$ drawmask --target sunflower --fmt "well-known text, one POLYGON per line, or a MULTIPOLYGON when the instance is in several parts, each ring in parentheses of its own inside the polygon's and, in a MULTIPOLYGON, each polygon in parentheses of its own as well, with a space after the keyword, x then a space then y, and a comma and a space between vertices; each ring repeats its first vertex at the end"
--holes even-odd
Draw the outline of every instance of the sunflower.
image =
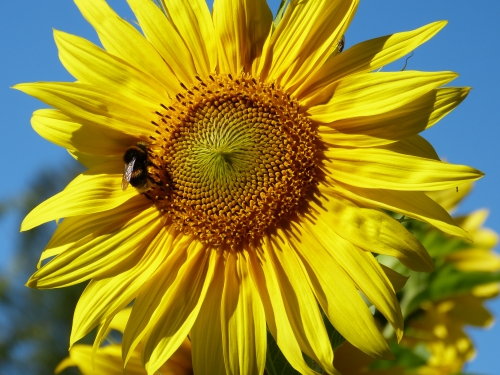
MULTIPOLYGON (((465 332, 467 326, 486 328, 493 324, 494 318, 485 305, 485 301, 496 298, 500 291, 499 256, 492 251, 498 241, 498 233, 482 226, 487 215, 487 210, 481 209, 455 219, 474 237, 474 243, 442 234, 426 224, 411 222, 405 222, 420 241, 425 244, 436 265, 436 270, 430 275, 412 274, 400 294, 405 320, 405 334, 398 346, 395 338, 389 338, 390 345, 396 358, 394 362, 378 361, 351 345, 346 343, 335 352, 334 366, 342 373, 353 375, 448 375, 460 373, 467 362, 475 356, 475 349, 472 341, 465 332)), ((449 211, 453 211, 464 197, 470 192, 472 184, 465 184, 457 194, 455 189, 429 193, 427 194, 449 211)), ((404 272, 399 265, 396 270, 404 272)))
MULTIPOLYGON (((481 272, 492 273, 500 271, 500 256, 492 250, 498 245, 498 234, 491 229, 483 227, 484 224, 489 214, 489 210, 482 208, 466 215, 455 217, 455 222, 468 232, 474 240, 473 244, 468 244, 445 256, 445 262, 453 265, 454 268, 460 271, 471 272, 481 272)), ((433 199, 439 203, 449 211, 454 211, 456 207, 472 188, 472 183, 466 186, 462 190, 461 194, 454 194, 447 190, 440 192, 434 192, 427 194, 433 199)))
POLYGON ((314 374, 304 359, 303 352, 329 373, 334 373, 333 352, 321 314, 325 314, 340 334, 368 355, 385 358, 390 356, 388 345, 378 330, 365 300, 369 301, 389 320, 400 339, 403 321, 391 280, 396 275, 379 264, 372 253, 391 255, 413 270, 430 271, 434 265, 422 245, 397 221, 384 212, 391 210, 429 223, 452 235, 468 236, 441 207, 422 192, 450 188, 483 176, 473 168, 441 162, 430 144, 418 135, 456 107, 467 95, 470 88, 442 87, 458 75, 451 72, 372 72, 405 55, 435 35, 446 23, 436 22, 417 29, 362 42, 342 52, 342 39, 359 3, 355 0, 286 1, 275 20, 265 0, 214 0, 212 14, 204 0, 174 1, 128 0, 142 32, 116 14, 104 0, 74 0, 84 16, 96 30, 104 49, 76 36, 54 31, 61 62, 77 81, 20 84, 15 87, 55 108, 35 111, 31 125, 41 136, 65 148, 89 170, 76 177, 63 191, 39 205, 23 220, 22 231, 52 220, 64 218, 41 256, 40 267, 26 285, 41 289, 62 287, 90 280, 75 310, 71 345, 99 325, 98 342, 115 314, 135 299, 123 340, 125 364, 139 343, 143 341, 142 358, 149 375, 154 373, 190 335, 195 373, 263 374, 268 329, 289 363, 302 374, 314 374))
MULTIPOLYGON (((109 333, 106 339, 112 344, 98 348, 94 351, 91 345, 76 344, 70 349, 69 356, 61 361, 54 372, 57 374, 70 367, 77 367, 83 375, 93 375, 97 374, 114 375, 124 375, 124 369, 122 355, 121 344, 114 342, 113 336, 109 333)), ((191 347, 189 340, 185 339, 183 343, 180 347, 158 371, 161 375, 192 375, 191 347)), ((141 363, 140 346, 133 352, 125 370, 127 375, 148 375, 141 363)), ((114 330, 123 334, 130 314, 130 307, 115 315, 108 328, 109 331, 114 330)))

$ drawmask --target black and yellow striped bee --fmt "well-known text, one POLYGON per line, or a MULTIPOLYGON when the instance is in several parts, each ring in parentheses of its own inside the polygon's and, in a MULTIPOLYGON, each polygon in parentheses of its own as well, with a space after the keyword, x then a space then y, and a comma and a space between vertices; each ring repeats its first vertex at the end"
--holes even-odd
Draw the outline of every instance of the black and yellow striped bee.
POLYGON ((127 188, 130 182, 132 186, 144 191, 148 185, 148 171, 147 167, 148 163, 148 155, 146 143, 142 142, 138 142, 137 144, 128 148, 123 157, 125 164, 121 187, 124 192, 127 188))

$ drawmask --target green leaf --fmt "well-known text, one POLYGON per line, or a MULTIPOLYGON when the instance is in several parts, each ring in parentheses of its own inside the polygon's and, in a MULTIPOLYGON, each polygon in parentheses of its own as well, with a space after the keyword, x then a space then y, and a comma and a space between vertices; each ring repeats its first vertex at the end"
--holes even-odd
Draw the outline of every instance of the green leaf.
POLYGON ((442 258, 453 253, 467 249, 472 247, 471 243, 467 242, 460 238, 448 236, 436 230, 427 230, 423 236, 423 238, 418 238, 422 244, 427 250, 432 258, 435 260, 439 258, 442 258))
POLYGON ((456 295, 470 292, 474 288, 481 285, 492 283, 500 281, 500 273, 480 272, 465 272, 459 271, 450 266, 445 268, 435 276, 430 285, 429 291, 429 296, 431 300, 436 300, 456 295))
POLYGON ((394 339, 389 342, 390 349, 395 357, 395 360, 375 360, 370 366, 370 370, 383 370, 398 367, 408 369, 417 368, 426 364, 430 354, 426 348, 422 345, 418 345, 412 349, 398 345, 394 339))
POLYGON ((284 356, 269 330, 267 332, 267 342, 266 365, 266 370, 269 375, 295 375, 300 373, 295 370, 288 362, 284 356))
POLYGON ((425 289, 420 293, 412 298, 405 312, 405 316, 410 313, 418 309, 422 302, 427 301, 438 301, 443 299, 452 297, 457 295, 469 293, 474 288, 481 285, 498 282, 500 281, 500 273, 478 272, 464 272, 456 270, 452 265, 447 265, 432 274, 425 289))

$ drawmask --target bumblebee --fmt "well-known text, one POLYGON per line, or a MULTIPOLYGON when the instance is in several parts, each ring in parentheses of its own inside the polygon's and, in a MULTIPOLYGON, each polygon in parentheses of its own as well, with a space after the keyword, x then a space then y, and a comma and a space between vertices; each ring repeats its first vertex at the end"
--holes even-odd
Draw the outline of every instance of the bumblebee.
POLYGON ((137 144, 127 149, 123 157, 124 162, 125 164, 121 186, 123 191, 125 191, 130 183, 134 187, 143 190, 147 189, 148 183, 148 154, 146 146, 147 144, 143 142, 138 142, 137 144))

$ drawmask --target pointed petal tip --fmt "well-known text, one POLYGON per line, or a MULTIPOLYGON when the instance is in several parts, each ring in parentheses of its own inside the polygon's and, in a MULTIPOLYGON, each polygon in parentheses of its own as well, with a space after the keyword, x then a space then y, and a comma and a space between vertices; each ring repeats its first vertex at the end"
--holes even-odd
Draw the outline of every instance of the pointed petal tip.
POLYGON ((23 91, 21 87, 23 87, 21 86, 26 84, 24 83, 20 83, 9 87, 9 88, 14 89, 19 91, 23 91))
POLYGON ((30 229, 25 223, 25 220, 23 220, 23 222, 21 224, 20 228, 20 232, 24 232, 30 229))
POLYGON ((31 222, 30 214, 28 214, 23 220, 20 227, 20 232, 24 232, 32 229, 38 225, 35 224, 34 226, 31 222))
POLYGON ((429 273, 434 271, 435 267, 434 262, 428 253, 427 250, 423 250, 426 252, 419 257, 420 262, 417 263, 416 261, 411 264, 405 264, 407 267, 414 271, 421 272, 427 272, 429 273))
POLYGON ((33 277, 35 275, 31 276, 29 280, 26 282, 25 286, 29 288, 36 289, 38 289, 38 279, 33 277))
POLYGON ((435 21, 434 24, 439 27, 440 30, 445 27, 448 23, 450 21, 446 20, 438 20, 440 21, 435 21))
POLYGON ((403 337, 403 333, 404 333, 402 326, 400 329, 399 327, 396 329, 395 330, 397 341, 399 344, 402 339, 403 337))
POLYGON ((473 236, 467 231, 461 228, 463 232, 463 238, 468 241, 472 244, 475 242, 473 236))
POLYGON ((52 28, 53 33, 54 37, 55 40, 57 38, 64 34, 67 34, 63 31, 59 30, 55 28, 52 28))
POLYGON ((435 269, 434 261, 429 256, 429 260, 421 270, 423 272, 429 272, 429 273, 434 271, 435 269))
POLYGON ((375 358, 385 360, 394 360, 396 359, 394 355, 390 350, 388 346, 387 345, 387 349, 383 352, 377 355, 375 358))

